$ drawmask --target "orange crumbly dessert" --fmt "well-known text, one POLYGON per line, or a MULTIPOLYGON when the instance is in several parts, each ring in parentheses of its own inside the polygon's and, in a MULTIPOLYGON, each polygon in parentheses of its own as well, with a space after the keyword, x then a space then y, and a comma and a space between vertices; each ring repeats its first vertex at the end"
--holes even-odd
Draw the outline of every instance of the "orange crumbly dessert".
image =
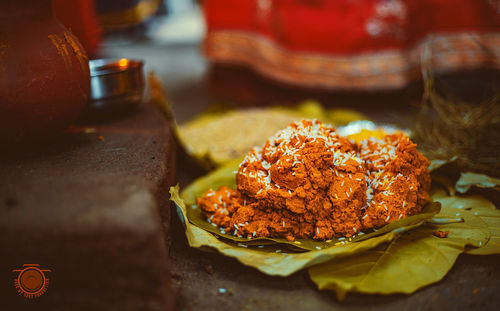
POLYGON ((314 120, 303 120, 291 124, 266 142, 264 146, 252 149, 241 163, 236 176, 237 189, 233 190, 223 186, 218 191, 208 190, 197 202, 207 220, 220 228, 222 232, 244 237, 281 237, 291 241, 297 238, 324 240, 341 237, 349 237, 381 227, 391 222, 420 212, 424 204, 429 201, 430 176, 427 170, 429 161, 416 150, 416 145, 402 134, 387 135, 381 139, 371 138, 363 140, 358 144, 338 135, 334 128, 314 120))

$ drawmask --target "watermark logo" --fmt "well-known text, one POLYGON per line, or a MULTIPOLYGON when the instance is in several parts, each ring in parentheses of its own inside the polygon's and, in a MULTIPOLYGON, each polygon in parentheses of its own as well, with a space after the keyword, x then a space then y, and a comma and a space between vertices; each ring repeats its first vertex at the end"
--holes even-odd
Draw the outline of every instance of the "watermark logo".
POLYGON ((24 264, 22 269, 14 269, 11 271, 18 273, 17 277, 14 280, 14 285, 19 294, 23 295, 26 298, 35 298, 39 297, 45 293, 49 285, 49 279, 45 275, 46 272, 52 272, 48 269, 40 269, 40 265, 36 264, 24 264))

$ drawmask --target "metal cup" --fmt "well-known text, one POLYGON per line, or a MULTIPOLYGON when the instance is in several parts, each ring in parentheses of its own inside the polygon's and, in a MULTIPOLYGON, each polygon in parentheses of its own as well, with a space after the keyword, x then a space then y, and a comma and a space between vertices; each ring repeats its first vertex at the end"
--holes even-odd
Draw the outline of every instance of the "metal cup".
POLYGON ((142 100, 144 91, 144 85, 143 62, 138 60, 120 59, 97 59, 89 61, 91 81, 91 92, 89 105, 92 110, 118 110, 129 110, 137 105, 142 100))

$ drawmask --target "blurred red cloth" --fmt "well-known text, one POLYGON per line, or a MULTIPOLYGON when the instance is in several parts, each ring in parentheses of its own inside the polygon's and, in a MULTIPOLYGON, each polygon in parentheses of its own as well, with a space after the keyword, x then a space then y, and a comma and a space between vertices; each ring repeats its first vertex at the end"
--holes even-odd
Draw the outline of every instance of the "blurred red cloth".
POLYGON ((97 52, 101 40, 102 32, 96 14, 94 0, 52 0, 55 13, 59 19, 79 40, 89 55, 90 56, 97 52))
POLYGON ((283 82, 319 88, 376 89, 391 89, 403 87, 408 82, 419 77, 421 52, 425 47, 431 51, 433 64, 437 70, 453 70, 468 69, 486 66, 500 68, 500 34, 500 1, 494 0, 388 0, 237 0, 204 0, 204 10, 207 26, 207 33, 204 44, 204 51, 208 58, 217 62, 244 64, 266 76, 283 82))

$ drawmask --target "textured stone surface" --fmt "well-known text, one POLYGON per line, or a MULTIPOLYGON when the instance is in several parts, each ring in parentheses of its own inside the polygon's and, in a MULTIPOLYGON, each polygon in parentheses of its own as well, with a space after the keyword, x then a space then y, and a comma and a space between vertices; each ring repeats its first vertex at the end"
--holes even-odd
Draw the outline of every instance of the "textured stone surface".
MULTIPOLYGON (((8 309, 42 307, 54 310, 87 309, 135 310, 140 309, 164 310, 173 306, 173 295, 171 290, 164 231, 158 208, 165 203, 167 186, 173 183, 175 164, 175 148, 169 125, 156 111, 144 104, 138 112, 118 120, 97 124, 87 123, 73 127, 63 136, 52 142, 32 142, 23 146, 3 146, 0 167, 0 236, 2 277, 0 282, 3 304, 7 303, 8 309), (12 282, 15 275, 10 270, 33 262, 53 271, 47 274, 51 280, 47 293, 37 299, 29 301, 17 294, 12 282)), ((163 209, 163 219, 168 223, 168 209, 163 209)))

